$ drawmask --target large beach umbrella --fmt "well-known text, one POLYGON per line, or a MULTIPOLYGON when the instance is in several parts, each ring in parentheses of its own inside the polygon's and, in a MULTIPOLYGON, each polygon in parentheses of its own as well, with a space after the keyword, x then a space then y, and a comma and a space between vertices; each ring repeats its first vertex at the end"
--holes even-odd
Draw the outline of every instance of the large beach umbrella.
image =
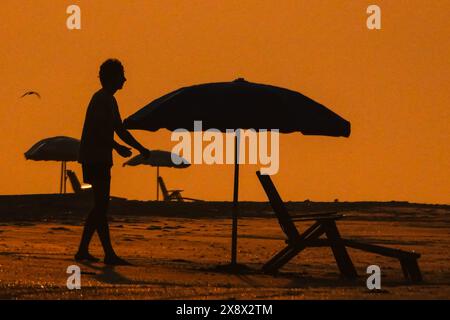
POLYGON ((66 193, 66 181, 65 176, 66 166, 66 162, 73 161, 77 161, 80 143, 81 142, 77 139, 65 136, 55 136, 57 137, 52 137, 41 140, 33 145, 24 155, 27 160, 42 161, 57 161, 61 162, 60 185, 60 193, 66 193))
POLYGON ((160 167, 166 167, 182 169, 190 166, 190 164, 187 160, 183 158, 178 155, 168 151, 158 150, 151 150, 148 158, 144 158, 141 154, 135 156, 129 160, 124 163, 123 166, 130 166, 145 165, 152 166, 157 168, 156 181, 156 199, 159 200, 159 190, 158 186, 159 170, 160 167))
MULTIPOLYGON (((350 123, 321 104, 309 98, 298 92, 274 86, 249 82, 241 78, 230 82, 223 82, 202 84, 184 87, 158 98, 129 117, 124 121, 126 128, 154 131, 163 128, 174 131, 180 127, 194 132, 194 121, 201 120, 203 130, 214 128, 224 132, 228 129, 277 129, 282 133, 300 132, 305 135, 321 135, 325 136, 346 137, 350 136, 350 123)), ((239 134, 235 135, 235 161, 234 178, 231 262, 230 267, 234 270, 238 268, 237 259, 238 184, 239 171, 238 156, 239 134)))

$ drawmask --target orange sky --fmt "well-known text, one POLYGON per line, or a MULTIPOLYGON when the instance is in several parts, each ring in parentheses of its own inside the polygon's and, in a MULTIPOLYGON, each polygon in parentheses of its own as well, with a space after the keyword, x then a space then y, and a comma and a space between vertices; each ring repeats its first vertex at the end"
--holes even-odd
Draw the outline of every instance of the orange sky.
MULTIPOLYGON (((124 63, 128 80, 123 90, 116 95, 123 119, 162 94, 183 86, 197 83, 232 80, 241 76, 252 82, 268 83, 296 90, 322 103, 352 123, 351 138, 310 137, 299 134, 280 135, 280 172, 273 178, 284 200, 402 200, 433 203, 450 203, 450 150, 448 146, 450 135, 450 63, 449 23, 450 1, 352 1, 342 0, 288 1, 236 0, 218 1, 70 0, 1 0, 0 67, 2 75, 0 121, 1 141, 0 168, 1 177, 0 194, 58 192, 59 168, 58 163, 25 161, 23 154, 34 142, 48 136, 61 135, 80 137, 87 104, 93 92, 98 89, 97 67, 108 57, 117 57, 124 63), (382 31, 369 31, 366 27, 366 7, 374 2, 382 8, 382 31), (69 31, 66 27, 66 6, 77 3, 82 9, 82 31, 69 31), (17 98, 26 90, 38 90, 43 97, 17 98)), ((161 169, 168 188, 183 188, 186 196, 211 200, 232 200, 233 167, 229 165, 199 165, 183 170, 161 169)), ((121 168, 122 159, 115 154, 111 194, 136 199, 155 199, 155 169, 146 167, 121 168)), ((255 175, 256 165, 241 166, 240 200, 266 200, 255 175)), ((174 144, 166 130, 155 133, 136 132, 135 136, 149 148, 170 150, 174 144)), ((81 176, 80 165, 72 163, 68 165, 81 176)))

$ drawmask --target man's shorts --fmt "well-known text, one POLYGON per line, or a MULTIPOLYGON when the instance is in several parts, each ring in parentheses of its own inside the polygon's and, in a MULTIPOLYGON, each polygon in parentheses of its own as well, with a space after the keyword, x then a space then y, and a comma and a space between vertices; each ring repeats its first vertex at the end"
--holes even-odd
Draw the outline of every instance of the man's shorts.
POLYGON ((83 179, 84 183, 87 183, 92 184, 94 180, 95 181, 103 181, 111 179, 111 164, 103 163, 83 163, 82 166, 83 175, 83 179))

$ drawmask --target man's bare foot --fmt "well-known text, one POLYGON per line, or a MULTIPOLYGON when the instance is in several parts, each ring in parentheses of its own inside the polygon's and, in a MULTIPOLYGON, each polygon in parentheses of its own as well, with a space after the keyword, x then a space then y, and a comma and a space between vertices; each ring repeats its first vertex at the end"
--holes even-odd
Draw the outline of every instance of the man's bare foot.
POLYGON ((75 254, 75 261, 85 261, 94 262, 98 262, 101 260, 97 258, 86 252, 87 253, 81 253, 79 252, 75 254))
POLYGON ((123 266, 129 266, 133 265, 129 262, 121 258, 116 255, 112 256, 109 256, 105 257, 104 262, 106 265, 123 266))

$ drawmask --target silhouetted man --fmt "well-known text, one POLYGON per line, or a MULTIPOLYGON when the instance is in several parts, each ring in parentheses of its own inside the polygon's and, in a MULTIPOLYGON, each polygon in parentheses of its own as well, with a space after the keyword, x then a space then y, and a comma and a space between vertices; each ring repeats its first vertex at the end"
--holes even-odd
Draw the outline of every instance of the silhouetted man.
POLYGON ((94 206, 86 220, 79 249, 75 256, 75 260, 100 261, 89 253, 89 244, 95 231, 98 233, 105 254, 104 263, 111 265, 128 265, 129 263, 116 255, 111 243, 107 215, 110 193, 111 167, 113 163, 112 158, 112 150, 114 149, 123 157, 130 157, 131 149, 114 141, 114 131, 125 142, 139 151, 144 157, 148 157, 149 151, 133 138, 123 125, 116 100, 113 96, 117 90, 121 89, 126 80, 123 67, 119 60, 110 59, 101 64, 99 76, 102 88, 93 95, 88 107, 83 128, 78 160, 82 165, 84 181, 92 185, 94 200, 94 206))

